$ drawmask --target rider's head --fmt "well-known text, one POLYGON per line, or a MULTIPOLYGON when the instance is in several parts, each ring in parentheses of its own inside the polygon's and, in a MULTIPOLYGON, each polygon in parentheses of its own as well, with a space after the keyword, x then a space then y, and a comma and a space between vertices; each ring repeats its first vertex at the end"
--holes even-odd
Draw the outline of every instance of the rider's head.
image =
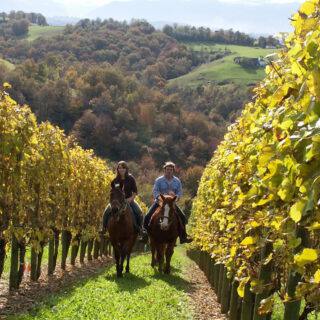
POLYGON ((128 175, 129 171, 129 169, 127 163, 124 161, 120 161, 119 163, 118 161, 117 168, 117 177, 123 177, 128 175))
POLYGON ((169 161, 170 162, 166 162, 163 167, 165 176, 169 178, 171 178, 173 175, 175 171, 175 164, 173 162, 169 161))

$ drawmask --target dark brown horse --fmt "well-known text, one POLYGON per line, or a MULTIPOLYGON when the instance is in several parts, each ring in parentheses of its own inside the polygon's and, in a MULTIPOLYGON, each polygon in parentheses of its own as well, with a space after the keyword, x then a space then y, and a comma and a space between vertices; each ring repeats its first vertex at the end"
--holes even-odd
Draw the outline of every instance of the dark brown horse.
POLYGON ((125 258, 126 260, 127 258, 126 273, 130 273, 130 265, 129 267, 131 253, 138 234, 134 227, 133 219, 130 207, 125 198, 124 192, 119 188, 112 188, 110 194, 111 215, 108 222, 107 228, 110 236, 110 240, 113 247, 116 263, 117 277, 122 277, 123 267, 125 258))
POLYGON ((159 206, 156 210, 151 219, 149 226, 148 232, 150 239, 150 243, 152 254, 152 259, 151 266, 155 267, 157 263, 159 267, 159 271, 161 274, 163 270, 164 256, 165 258, 165 264, 164 273, 169 274, 170 272, 170 262, 174 251, 174 247, 178 236, 179 226, 179 222, 178 217, 176 211, 175 204, 176 196, 173 197, 168 195, 160 195, 160 201, 159 206))

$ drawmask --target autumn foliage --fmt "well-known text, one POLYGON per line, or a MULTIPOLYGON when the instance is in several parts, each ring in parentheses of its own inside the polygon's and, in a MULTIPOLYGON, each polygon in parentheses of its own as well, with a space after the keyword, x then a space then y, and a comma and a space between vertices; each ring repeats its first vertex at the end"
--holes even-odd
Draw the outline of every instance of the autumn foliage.
POLYGON ((315 0, 305 2, 293 17, 294 33, 290 35, 286 41, 287 49, 280 53, 276 61, 267 67, 267 78, 255 88, 256 97, 255 101, 246 105, 241 115, 228 131, 204 172, 193 208, 193 231, 196 245, 226 265, 230 274, 241 282, 237 292, 243 297, 245 285, 250 284, 251 290, 256 293, 267 290, 269 297, 263 301, 265 308, 260 309, 268 313, 272 307, 273 293, 278 292, 285 304, 302 299, 315 307, 319 306, 320 296, 320 209, 320 57, 320 2, 315 0), (270 264, 272 272, 267 282, 261 276, 262 268, 270 264), (271 250, 266 257, 262 254, 271 243, 271 250))

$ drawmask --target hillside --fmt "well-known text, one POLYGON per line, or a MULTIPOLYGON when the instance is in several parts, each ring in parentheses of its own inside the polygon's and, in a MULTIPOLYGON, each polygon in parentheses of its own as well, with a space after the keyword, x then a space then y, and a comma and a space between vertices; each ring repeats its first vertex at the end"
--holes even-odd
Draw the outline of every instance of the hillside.
POLYGON ((0 65, 5 65, 9 70, 13 70, 15 68, 13 64, 6 60, 0 58, 0 65))
POLYGON ((188 92, 174 89, 166 90, 167 81, 190 72, 192 68, 204 62, 203 58, 176 40, 155 28, 145 21, 134 21, 129 24, 112 20, 92 21, 86 19, 73 26, 68 26, 61 34, 36 38, 41 35, 51 34, 60 29, 49 27, 32 27, 30 35, 33 41, 13 37, 8 41, 0 38, 0 53, 4 59, 14 62, 17 67, 13 70, 0 70, 0 82, 9 82, 12 86, 9 93, 21 104, 28 103, 40 122, 48 120, 62 128, 75 137, 82 147, 93 149, 100 156, 116 162, 121 159, 129 161, 134 175, 139 176, 140 194, 145 194, 148 202, 150 191, 148 185, 158 174, 163 162, 169 159, 175 162, 182 170, 185 180, 189 182, 185 194, 194 193, 193 189, 202 169, 223 136, 227 125, 241 109, 243 102, 250 98, 246 88, 242 89, 232 85, 222 88, 209 87, 188 92), (145 174, 141 175, 143 169, 145 174))
POLYGON ((54 36, 61 33, 64 28, 63 26, 45 26, 31 25, 29 28, 29 32, 27 36, 27 38, 29 41, 33 41, 38 38, 41 37, 45 37, 45 38, 49 37, 54 36))
POLYGON ((244 68, 233 62, 234 58, 238 56, 257 58, 260 56, 265 56, 274 52, 274 49, 266 49, 251 47, 233 45, 211 44, 205 44, 185 43, 186 46, 196 52, 211 52, 230 50, 230 54, 222 58, 195 68, 187 74, 170 81, 170 86, 177 85, 182 87, 187 86, 195 87, 201 84, 205 84, 209 82, 215 83, 224 82, 232 82, 238 84, 242 84, 246 85, 255 83, 264 78, 265 74, 264 68, 260 68, 255 70, 244 68))

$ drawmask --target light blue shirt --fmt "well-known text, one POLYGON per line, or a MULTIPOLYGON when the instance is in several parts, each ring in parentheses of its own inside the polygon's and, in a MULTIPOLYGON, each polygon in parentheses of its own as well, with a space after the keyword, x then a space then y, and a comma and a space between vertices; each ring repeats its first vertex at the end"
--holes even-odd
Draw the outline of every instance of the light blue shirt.
POLYGON ((173 177, 170 181, 165 178, 165 176, 161 176, 156 179, 154 185, 153 190, 153 194, 155 201, 159 195, 162 194, 167 195, 171 191, 172 191, 180 198, 182 195, 182 185, 180 179, 174 176, 173 177))

